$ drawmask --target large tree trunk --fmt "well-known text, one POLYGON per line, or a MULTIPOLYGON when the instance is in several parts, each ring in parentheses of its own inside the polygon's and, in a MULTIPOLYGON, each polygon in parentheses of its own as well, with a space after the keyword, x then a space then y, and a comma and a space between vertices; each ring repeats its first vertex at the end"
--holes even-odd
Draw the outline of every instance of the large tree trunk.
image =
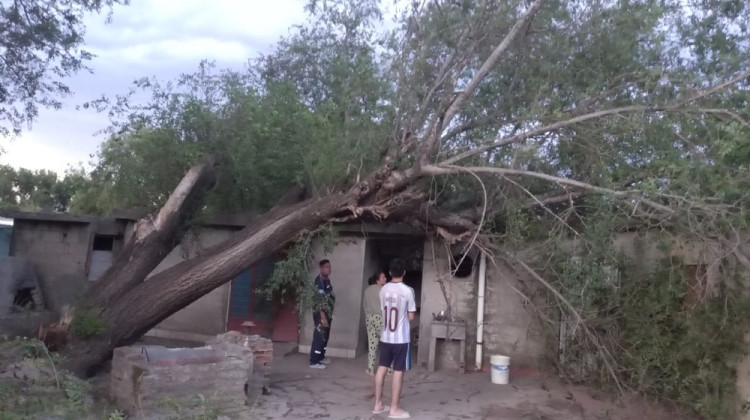
POLYGON ((159 213, 152 229, 147 228, 153 223, 147 218, 139 222, 140 234, 135 235, 127 247, 88 295, 88 301, 106 326, 106 334, 94 339, 73 341, 67 352, 69 369, 82 376, 89 376, 110 357, 114 347, 132 344, 146 332, 171 315, 232 279, 252 265, 298 238, 301 233, 311 231, 330 221, 357 219, 367 214, 376 218, 394 217, 438 225, 453 232, 476 228, 473 221, 439 213, 424 203, 424 194, 404 188, 422 174, 417 170, 394 171, 385 165, 344 193, 312 198, 293 204, 284 204, 302 198, 302 191, 295 191, 282 198, 282 202, 266 213, 255 218, 251 224, 225 241, 203 251, 200 256, 187 260, 150 277, 145 278, 171 250, 184 231, 187 218, 184 212, 191 214, 200 198, 213 183, 212 161, 192 168, 159 213))
POLYGON ((187 222, 194 216, 205 195, 215 184, 214 158, 210 157, 189 170, 172 193, 165 204, 155 216, 150 215, 137 222, 133 233, 114 262, 88 290, 86 304, 92 304, 102 308, 108 307, 118 298, 138 285, 174 248, 186 231, 187 222))
MULTIPOLYGON (((342 213, 350 210, 352 205, 377 189, 367 189, 365 193, 357 187, 348 193, 310 199, 296 204, 275 208, 254 220, 252 224, 234 235, 226 241, 206 250, 199 256, 183 262, 134 284, 125 291, 118 285, 100 286, 90 295, 92 302, 106 301, 96 293, 104 291, 115 298, 106 299, 107 305, 97 307, 100 318, 107 327, 105 336, 83 341, 74 341, 67 352, 69 369, 82 376, 91 376, 102 363, 107 361, 115 347, 133 343, 146 332, 171 315, 218 287, 228 282, 244 270, 294 240, 303 232, 313 230, 342 213), (119 294, 112 295, 111 290, 120 289, 119 294)), ((118 259, 118 264, 126 262, 118 259)))

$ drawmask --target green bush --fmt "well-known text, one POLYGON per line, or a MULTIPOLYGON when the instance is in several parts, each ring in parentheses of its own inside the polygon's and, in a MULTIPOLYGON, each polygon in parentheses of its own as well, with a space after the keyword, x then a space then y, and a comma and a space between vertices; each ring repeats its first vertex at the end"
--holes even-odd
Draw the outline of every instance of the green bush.
POLYGON ((101 336, 107 331, 107 327, 97 310, 90 306, 83 304, 79 304, 76 307, 75 313, 70 328, 71 333, 75 336, 82 339, 87 339, 101 336))
MULTIPOLYGON (((733 276, 730 267, 722 271, 722 283, 711 296, 698 299, 689 293, 688 284, 695 282, 680 263, 666 259, 645 265, 614 254, 611 244, 599 243, 594 247, 588 247, 587 255, 574 259, 559 249, 555 253, 548 271, 554 285, 577 310, 587 326, 599 339, 596 346, 580 329, 566 346, 566 357, 560 368, 578 368, 585 363, 584 354, 597 354, 600 362, 602 357, 597 346, 605 346, 611 355, 618 379, 625 387, 658 400, 676 403, 707 419, 727 419, 733 415, 737 407, 735 384, 737 376, 735 367, 745 352, 744 334, 750 328, 750 299, 737 292, 734 297, 728 290, 733 276), (614 266, 618 274, 612 278, 614 266)), ((614 380, 601 362, 584 380, 613 385, 614 380)), ((559 313, 561 307, 556 299, 550 299, 550 314, 559 313)))
POLYGON ((735 366, 745 351, 744 333, 748 330, 750 315, 750 300, 744 297, 730 297, 726 292, 700 302, 692 302, 688 297, 688 280, 681 267, 672 265, 669 261, 661 261, 647 277, 628 277, 623 285, 625 298, 622 304, 622 336, 620 342, 622 349, 618 354, 624 377, 629 385, 640 392, 665 400, 676 401, 706 418, 717 419, 730 418, 736 408, 735 386, 737 375, 735 366))

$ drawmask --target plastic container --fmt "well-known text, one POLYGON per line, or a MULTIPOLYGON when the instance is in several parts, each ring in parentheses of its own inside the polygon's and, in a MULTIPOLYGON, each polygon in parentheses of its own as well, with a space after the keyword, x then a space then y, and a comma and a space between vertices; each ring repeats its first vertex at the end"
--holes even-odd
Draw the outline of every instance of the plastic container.
POLYGON ((491 382, 494 384, 509 384, 509 372, 510 358, 506 356, 498 355, 492 355, 490 359, 491 365, 491 382))

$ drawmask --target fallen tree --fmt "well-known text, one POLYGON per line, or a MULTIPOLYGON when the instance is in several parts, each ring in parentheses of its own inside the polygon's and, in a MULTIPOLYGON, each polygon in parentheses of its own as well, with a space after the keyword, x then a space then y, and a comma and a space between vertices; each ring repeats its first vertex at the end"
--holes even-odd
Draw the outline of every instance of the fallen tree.
MULTIPOLYGON (((395 89, 389 99, 394 114, 382 125, 383 114, 368 115, 367 131, 385 125, 390 134, 378 144, 377 159, 366 164, 373 169, 363 173, 364 157, 357 166, 348 161, 345 175, 325 185, 310 188, 311 192, 296 202, 283 202, 253 219, 251 224, 226 241, 146 279, 148 275, 181 238, 190 219, 214 183, 214 165, 211 159, 191 168, 156 215, 139 221, 133 238, 77 308, 76 317, 92 317, 103 325, 102 332, 75 341, 67 352, 74 371, 83 375, 90 374, 109 357, 114 347, 132 343, 164 319, 237 276, 255 262, 324 224, 364 219, 405 220, 434 231, 448 241, 476 241, 484 231, 485 221, 531 207, 568 227, 569 223, 550 206, 562 204, 574 208, 573 199, 596 194, 613 199, 617 209, 627 208, 640 219, 664 223, 688 212, 702 222, 734 214, 744 205, 704 200, 705 195, 680 194, 676 176, 658 172, 659 155, 639 152, 646 142, 670 130, 678 138, 697 123, 734 121, 739 134, 748 127, 737 103, 725 99, 746 89, 749 72, 736 73, 702 88, 666 83, 671 89, 665 93, 656 92, 652 74, 603 78, 612 85, 576 94, 565 100, 555 97, 563 86, 545 86, 548 98, 526 97, 536 87, 524 85, 521 74, 528 59, 531 74, 537 59, 526 54, 556 57, 546 35, 560 30, 553 16, 566 8, 537 0, 521 8, 489 2, 466 8, 450 2, 416 7, 405 23, 393 60, 395 89), (476 199, 466 201, 459 210, 436 200, 436 185, 460 195, 473 190, 476 199), (498 96, 504 87, 523 90, 519 103, 507 105, 498 96), (595 170, 590 167, 592 157, 581 151, 588 145, 602 162, 595 170), (649 123, 661 130, 652 135, 639 132, 649 123), (468 188, 454 180, 466 177, 479 186, 468 188), (645 181, 666 178, 673 182, 652 186, 645 181), (628 164, 635 168, 615 177, 615 170, 628 164), (566 168, 559 163, 564 157, 575 161, 566 168), (525 121, 517 109, 534 115, 525 121), (618 154, 634 153, 620 160, 618 154)), ((326 122, 344 120, 342 131, 347 136, 352 116, 368 108, 352 99, 341 113, 326 114, 326 122)), ((315 112, 325 112, 326 96, 316 105, 315 85, 301 90, 315 112)), ((342 52, 360 51, 349 37, 352 22, 339 22, 347 30, 342 40, 342 52)), ((576 26, 582 37, 599 16, 585 8, 580 13, 591 13, 576 26)), ((357 4, 333 2, 362 25, 357 4)), ((695 154, 704 149, 692 147, 702 140, 692 137, 683 141, 695 154)), ((625 16, 630 11, 602 6, 604 12, 625 16)), ((232 156, 215 149, 219 162, 231 162, 232 156)), ((192 124, 178 138, 198 132, 192 124)), ((560 59, 559 72, 566 71, 565 59, 560 59)), ((700 161, 708 166, 713 157, 707 156, 700 161)), ((302 86, 310 80, 297 79, 302 86)))

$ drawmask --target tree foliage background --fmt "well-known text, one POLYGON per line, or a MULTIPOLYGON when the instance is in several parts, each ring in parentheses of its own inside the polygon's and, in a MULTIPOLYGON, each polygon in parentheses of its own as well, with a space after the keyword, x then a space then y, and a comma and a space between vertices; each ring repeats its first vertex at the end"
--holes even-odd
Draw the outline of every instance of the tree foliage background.
POLYGON ((86 14, 93 12, 98 13, 117 4, 128 4, 129 0, 78 0, 56 1, 30 0, 0 1, 0 135, 19 134, 25 124, 30 124, 37 117, 39 107, 60 108, 61 98, 71 93, 64 79, 82 70, 90 70, 85 64, 94 56, 83 48, 85 28, 82 21, 86 14))

